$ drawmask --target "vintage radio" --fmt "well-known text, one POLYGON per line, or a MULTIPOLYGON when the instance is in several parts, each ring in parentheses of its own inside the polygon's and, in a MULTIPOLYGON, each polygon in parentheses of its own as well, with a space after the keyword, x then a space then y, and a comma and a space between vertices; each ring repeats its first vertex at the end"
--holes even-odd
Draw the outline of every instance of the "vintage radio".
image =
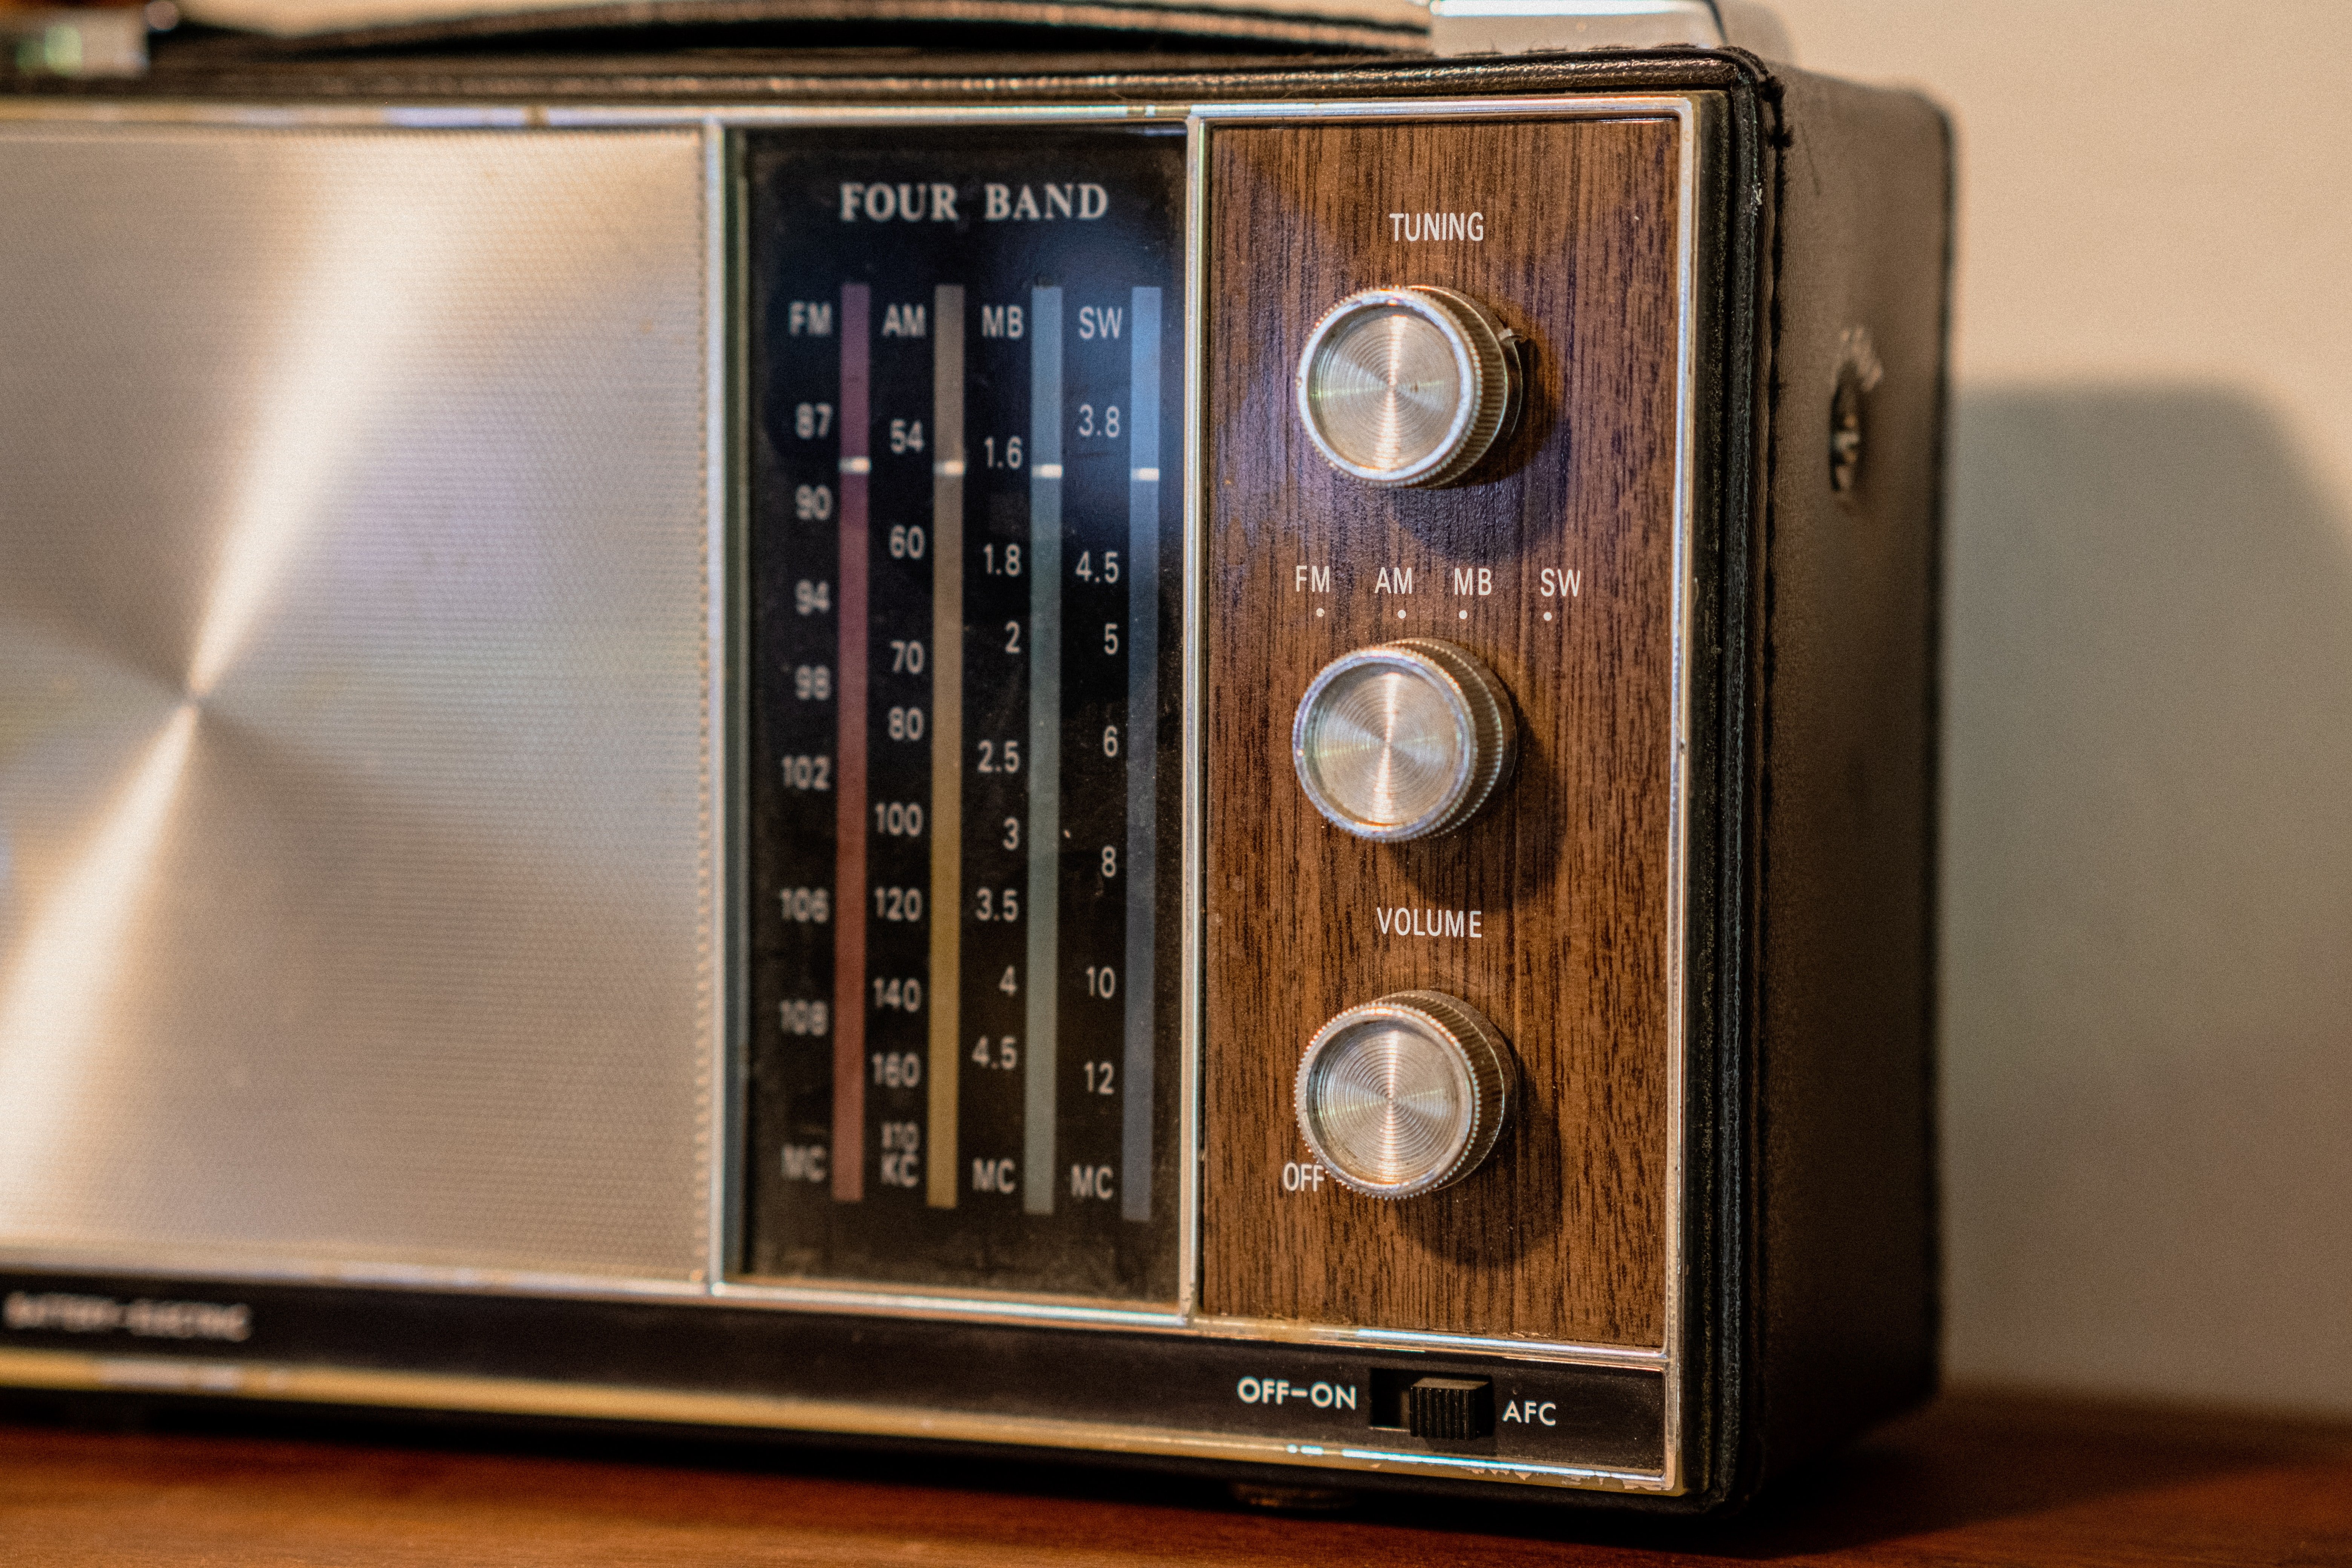
POLYGON ((1373 1486, 1702 1511, 1933 1386, 1937 1320, 1931 1082, 1937 473, 1948 193, 1947 127, 1923 100, 1820 79, 1723 46, 1704 5, 1530 16, 940 3, 593 10, 278 41, 225 33, 162 43, 143 78, 18 77, 0 114, 0 1381, 23 1399, 193 1399, 600 1422, 1185 1468, 1261 1487, 1373 1486))

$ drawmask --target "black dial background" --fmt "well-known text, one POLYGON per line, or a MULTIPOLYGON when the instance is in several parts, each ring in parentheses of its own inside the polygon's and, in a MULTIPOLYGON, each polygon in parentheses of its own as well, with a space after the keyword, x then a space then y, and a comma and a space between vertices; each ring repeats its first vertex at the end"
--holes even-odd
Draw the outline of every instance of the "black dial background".
MULTIPOLYGON (((744 147, 749 335, 744 359, 749 434, 746 985, 739 1059, 748 1092, 741 1154, 741 1267, 751 1274, 1164 1300, 1176 1294, 1178 1066, 1176 1024, 1181 472, 1183 138, 1173 128, 1026 128, 752 133, 744 147), (1126 843, 1128 763, 1141 739, 1128 713, 1128 658, 1100 652, 1101 625, 1127 621, 1129 584, 1076 579, 1080 555, 1129 551, 1130 444, 1081 438, 1076 409, 1125 401, 1129 354, 1078 342, 1078 309, 1161 289, 1157 833, 1151 1219, 1123 1221, 1118 1203, 1057 1198, 1051 1215, 1024 1214, 1019 1194, 976 1193, 959 1169, 957 1207, 930 1208, 923 1190, 877 1181, 880 1123, 924 1120, 929 1089, 866 1086, 866 1191, 858 1203, 836 1203, 828 1183, 788 1177, 784 1151, 830 1144, 833 1115, 833 1037, 784 1032, 785 1003, 834 996, 832 925, 782 920, 780 889, 833 885, 835 796, 783 787, 782 758, 832 753, 838 739, 836 701, 798 695, 794 668, 837 662, 839 628, 832 612, 801 613, 794 584, 837 582, 839 521, 795 517, 798 487, 837 483, 838 437, 802 438, 793 421, 802 402, 839 402, 840 339, 788 332, 788 302, 836 300, 845 281, 871 286, 869 799, 931 803, 930 746, 885 744, 885 716, 893 705, 933 702, 930 678, 891 674, 889 640, 930 637, 932 561, 892 558, 886 544, 893 523, 932 525, 931 451, 890 453, 890 421, 932 418, 933 340, 882 337, 888 304, 932 301, 940 283, 966 289, 962 908, 867 929, 868 976, 928 976, 930 920, 961 921, 961 1037, 1024 1037, 1024 1000, 997 985, 1008 965, 1025 972, 1026 926, 975 919, 976 889, 1025 884, 1028 851, 1002 848, 999 824, 1027 813, 1026 779, 980 778, 971 763, 979 739, 1027 733, 1029 659, 1004 652, 1005 622, 1030 618, 1030 580, 987 571, 984 546, 1030 545, 1030 473, 1003 464, 1005 437, 1030 435, 1030 342, 982 334, 982 307, 1028 301, 1034 287, 1063 288, 1062 826, 1055 1173, 1076 1162, 1121 1163, 1121 1099, 1087 1092, 1085 1063, 1120 1057, 1125 1002, 1088 996, 1085 968, 1124 959, 1128 879, 1100 875, 1099 846, 1126 843), (983 184, 1095 183, 1110 197, 1098 220, 983 221, 983 184), (956 221, 842 222, 840 187, 845 181, 954 184, 956 221), (1118 759, 1104 757, 1098 737, 1114 722, 1129 740, 1118 759)), ((965 1063, 960 1076, 959 1162, 1023 1153, 1023 1074, 965 1063)), ((929 884, 929 833, 914 840, 868 837, 869 884, 929 884)), ((866 1010, 866 1050, 928 1054, 929 994, 921 1011, 866 1010)))

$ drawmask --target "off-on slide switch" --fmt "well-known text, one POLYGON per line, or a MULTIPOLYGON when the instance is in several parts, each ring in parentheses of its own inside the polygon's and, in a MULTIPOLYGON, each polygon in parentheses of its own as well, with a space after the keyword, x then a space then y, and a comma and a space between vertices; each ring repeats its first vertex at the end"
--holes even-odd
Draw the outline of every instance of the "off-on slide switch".
POLYGON ((1495 1427, 1491 1380, 1425 1375, 1412 1383, 1405 1391, 1405 1426, 1413 1436, 1435 1441, 1467 1441, 1488 1436, 1495 1427))

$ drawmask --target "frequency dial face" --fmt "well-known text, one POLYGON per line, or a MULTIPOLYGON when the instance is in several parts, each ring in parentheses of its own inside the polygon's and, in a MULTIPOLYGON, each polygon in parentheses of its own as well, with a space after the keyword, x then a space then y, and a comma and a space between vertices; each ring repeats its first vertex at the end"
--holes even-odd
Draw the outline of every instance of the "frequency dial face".
POLYGON ((743 1271, 752 1276, 1168 1301, 1179 1296, 1184 1168, 1179 1007, 1182 942, 1178 692, 1182 675, 1184 141, 1114 127, 747 132, 747 612, 743 1271))
POLYGON ((1437 992, 1405 990, 1343 1012, 1318 1030, 1301 1059, 1295 1084, 1295 1108, 1301 1134, 1319 1162, 1344 1185, 1371 1197, 1399 1199, 1439 1190, 1468 1175, 1490 1154, 1500 1133, 1517 1070, 1507 1047, 1491 1023, 1466 1004, 1437 992))
POLYGON ((1294 765, 1302 789, 1326 819, 1352 835, 1377 842, 1397 842, 1443 834, 1468 821, 1489 799, 1515 763, 1517 734, 1511 700, 1481 661, 1454 645, 1435 639, 1405 639, 1356 650, 1330 662, 1317 675, 1297 707, 1293 728, 1294 765))
POLYGON ((1516 419, 1520 399, 1517 344, 1513 333, 1476 301, 1451 290, 1428 286, 1364 290, 1343 299, 1310 331, 1295 376, 1297 412, 1311 440, 1332 467, 1368 483, 1390 487, 1429 487, 1452 483, 1472 469, 1516 419))

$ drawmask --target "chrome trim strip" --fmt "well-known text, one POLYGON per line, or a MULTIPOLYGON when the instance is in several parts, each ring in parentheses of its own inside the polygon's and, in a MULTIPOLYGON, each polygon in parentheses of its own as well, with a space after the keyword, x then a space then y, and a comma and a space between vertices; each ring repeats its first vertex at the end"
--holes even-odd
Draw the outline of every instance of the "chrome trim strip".
POLYGON ((812 1312, 1021 1325, 1143 1329, 1162 1332, 1183 1332, 1189 1325, 1181 1311, 1161 1305, 1123 1305, 1079 1298, 993 1297, 968 1291, 935 1293, 823 1281, 784 1284, 725 1279, 709 1290, 711 1298, 730 1306, 782 1308, 812 1312))
POLYGON ((664 123, 665 117, 712 115, 744 128, 781 125, 844 126, 908 124, 969 124, 1002 121, 1182 121, 1192 113, 1182 103, 1106 103, 940 105, 923 110, 877 104, 743 104, 685 110, 677 106, 631 105, 541 106, 529 111, 540 117, 536 122, 551 127, 629 126, 664 123))
POLYGON ((780 1307, 810 1311, 1019 1325, 1147 1330, 1178 1337, 1343 1347, 1395 1354, 1445 1353, 1502 1357, 1518 1361, 1672 1371, 1671 1352, 1656 1348, 1516 1339, 1199 1314, 1145 1306, 1124 1307, 1074 1298, 1063 1300, 888 1290, 827 1285, 770 1285, 721 1281, 710 1294, 728 1305, 780 1307))
POLYGON ((1193 1319, 1188 1329, 1200 1337, 1350 1347, 1397 1354, 1439 1353, 1491 1355, 1527 1362, 1672 1371, 1667 1352, 1658 1349, 1455 1334, 1434 1331, 1303 1324, 1288 1321, 1206 1317, 1193 1319))
POLYGON ((132 1279, 171 1279, 234 1284, 302 1284, 342 1288, 412 1289, 452 1293, 490 1293, 561 1298, 633 1300, 661 1298, 695 1300, 709 1296, 709 1283, 688 1277, 604 1276, 451 1265, 415 1265, 378 1260, 331 1262, 258 1254, 239 1258, 148 1249, 135 1257, 95 1247, 0 1247, 0 1272, 32 1274, 64 1273, 132 1279))
POLYGON ((1195 103, 934 106, 776 104, 561 106, 514 104, 478 107, 310 105, 255 106, 172 100, 104 101, 0 95, 0 121, 247 126, 255 128, 385 127, 410 129, 621 129, 715 125, 730 129, 950 125, 1035 122, 1183 124, 1196 133, 1206 123, 1360 118, 1447 119, 1518 115, 1584 119, 1654 115, 1684 118, 1700 94, 1626 94, 1554 97, 1307 100, 1195 103))
POLYGON ((489 1293, 577 1300, 705 1302, 724 1307, 1020 1326, 1140 1331, 1181 1337, 1358 1348, 1384 1354, 1479 1354, 1529 1362, 1665 1369, 1667 1353, 1656 1349, 1299 1323, 1288 1321, 1203 1316, 1165 1307, 1120 1305, 1077 1299, 997 1298, 816 1284, 807 1286, 602 1279, 583 1276, 394 1266, 315 1267, 294 1264, 222 1269, 197 1259, 125 1262, 119 1258, 49 1254, 32 1259, 0 1253, 0 1272, 55 1272, 120 1278, 411 1290, 457 1295, 489 1293))
POLYGON ((1419 1454, 1137 1426, 773 1397, 272 1363, 97 1355, 68 1352, 0 1350, 0 1383, 20 1387, 187 1394, 283 1402, 748 1428, 777 1428, 1353 1469, 1368 1468, 1548 1486, 1656 1493, 1664 1489, 1656 1473, 1419 1454))
POLYGON ((1370 118, 1431 120, 1533 116, 1553 119, 1669 117, 1686 121, 1698 95, 1686 93, 1543 97, 1266 101, 1194 104, 1191 114, 1204 121, 1230 123, 1370 118))
POLYGON ((698 1157, 707 1175, 704 1283, 714 1282, 725 1273, 729 1250, 730 1194, 737 1189, 730 1040, 736 1018, 731 976, 732 865, 734 793, 730 786, 734 757, 729 673, 730 561, 731 299, 726 132, 715 121, 701 129, 706 283, 703 329, 706 357, 705 414, 708 552, 706 687, 704 695, 705 783, 701 836, 705 889, 702 984, 709 1033, 698 1131, 698 1157))
POLYGON ((614 104, 573 106, 520 102, 473 105, 236 104, 180 100, 113 100, 0 95, 0 121, 48 121, 80 123, 237 125, 260 128, 352 127, 433 130, 646 128, 717 123, 730 127, 903 125, 1051 121, 1183 122, 1192 111, 1185 102, 948 105, 911 109, 890 105, 821 104, 614 104))
MULTIPOLYGON (((747 561, 751 512, 748 456, 732 437, 748 406, 748 242, 743 221, 741 142, 714 118, 705 123, 718 142, 723 265, 719 268, 726 288, 721 351, 725 412, 716 437, 724 458, 725 490, 719 518, 724 546, 715 568, 725 593, 719 680, 728 761, 726 814, 720 820, 722 848, 744 842, 748 828, 749 576, 737 563, 747 561)), ((708 1283, 715 1288, 741 1250, 745 1206, 748 1111, 742 1089, 748 1079, 748 1058, 735 1045, 738 1036, 748 1037, 748 963, 733 935, 748 928, 748 879, 730 882, 719 958, 726 1016, 719 1039, 717 1125, 723 1129, 721 1223, 708 1283)))
POLYGON ((1185 339, 1183 408, 1181 749, 1180 935, 1181 1211, 1180 1216, 1179 1310, 1188 1318, 1200 1310, 1202 1165, 1205 1157, 1202 1022, 1204 956, 1201 939, 1203 847, 1201 708, 1203 695, 1202 529, 1205 476, 1201 458, 1205 377, 1206 141, 1202 121, 1188 116, 1185 239, 1185 339))
POLYGON ((1665 1352, 1672 1372, 1665 1408, 1665 1460, 1667 1486, 1677 1493, 1685 1489, 1682 1430, 1686 1380, 1683 1377, 1685 1282, 1685 1234, 1688 1179, 1686 932, 1688 915, 1689 735, 1692 669, 1692 613, 1696 598, 1691 546, 1696 455, 1695 396, 1697 144, 1705 100, 1693 99, 1679 115, 1677 282, 1676 457, 1674 509, 1673 691, 1669 739, 1670 815, 1667 850, 1665 956, 1669 1027, 1666 1219, 1670 1261, 1664 1284, 1665 1352))

